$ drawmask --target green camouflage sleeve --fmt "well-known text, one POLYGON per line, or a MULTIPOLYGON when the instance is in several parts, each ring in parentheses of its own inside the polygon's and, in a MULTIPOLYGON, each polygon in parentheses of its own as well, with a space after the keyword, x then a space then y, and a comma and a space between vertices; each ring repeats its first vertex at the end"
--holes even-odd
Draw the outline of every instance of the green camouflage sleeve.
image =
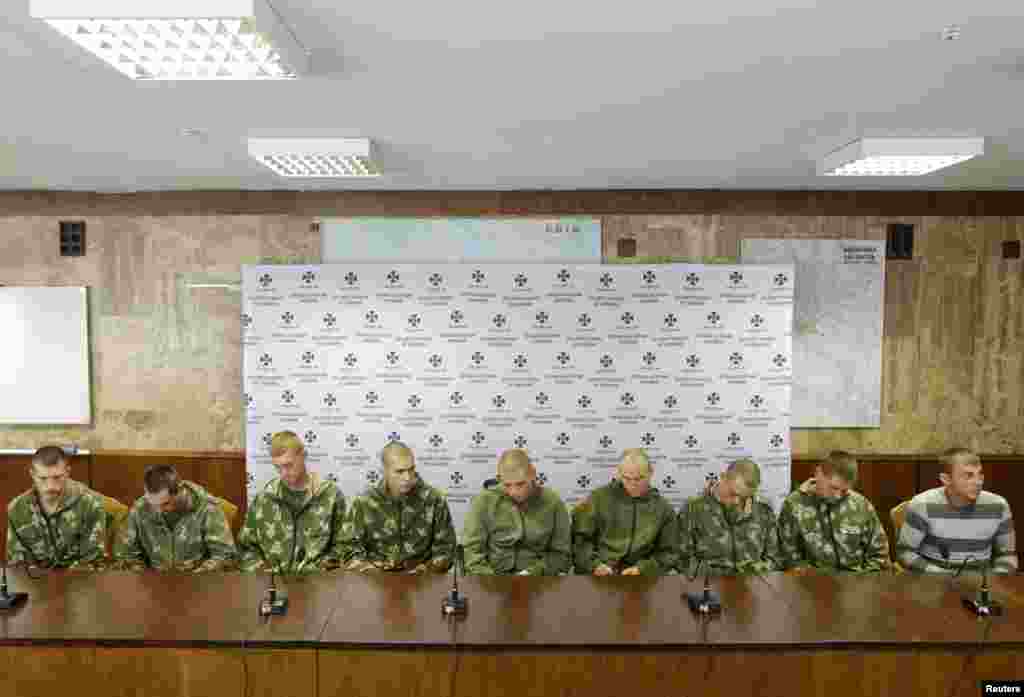
POLYGON ((598 517, 592 497, 589 497, 574 507, 572 518, 572 538, 575 570, 577 574, 591 574, 600 562, 596 558, 596 544, 600 534, 598 517))
POLYGON ((679 567, 680 553, 680 540, 678 519, 670 507, 669 512, 665 517, 655 543, 655 548, 652 556, 640 561, 637 565, 642 575, 663 575, 675 570, 679 567))
POLYGON ((479 495, 474 498, 464 522, 463 537, 463 544, 465 552, 465 571, 467 575, 494 575, 496 572, 489 562, 487 553, 489 534, 484 518, 486 514, 484 496, 479 495))
POLYGON ((678 568, 680 573, 688 575, 694 562, 696 550, 693 527, 694 523, 689 500, 683 502, 679 513, 677 526, 680 543, 679 547, 678 568))
POLYGON ((345 564, 352 558, 353 552, 352 546, 342 533, 346 517, 346 503, 343 495, 339 489, 336 494, 334 505, 331 513, 332 517, 330 524, 332 543, 331 547, 318 564, 319 570, 331 570, 336 569, 345 564))
POLYGON ((562 573, 568 573, 571 569, 572 564, 571 525, 567 508, 564 503, 560 501, 556 510, 554 528, 547 548, 544 552, 542 560, 531 565, 528 570, 531 575, 558 575, 562 573))
POLYGON ((351 555, 344 568, 350 571, 367 571, 373 566, 369 561, 368 551, 365 546, 366 532, 366 524, 363 512, 364 505, 362 496, 355 496, 347 508, 340 534, 344 544, 348 546, 351 551, 351 555))
POLYGON ((800 532, 799 522, 794 512, 791 502, 786 500, 781 507, 777 528, 778 534, 779 560, 783 569, 809 566, 803 558, 801 551, 800 532))
POLYGON ((196 567, 195 572, 206 572, 232 570, 237 566, 238 557, 232 534, 225 515, 219 505, 211 505, 208 509, 205 524, 205 545, 209 553, 209 557, 196 567))
POLYGON ((257 496, 247 510, 246 517, 238 539, 239 570, 245 572, 270 571, 269 567, 265 561, 265 555, 261 547, 259 538, 260 512, 263 505, 262 496, 257 496))
POLYGON ((138 516, 133 506, 115 542, 113 555, 116 568, 124 570, 143 570, 147 568, 147 556, 143 547, 138 532, 138 516))
POLYGON ((760 573, 768 573, 778 571, 782 569, 778 540, 776 517, 773 509, 768 505, 765 517, 766 522, 764 544, 760 566, 760 573))
POLYGON ((867 527, 867 533, 865 543, 865 559, 864 572, 879 572, 890 569, 889 546, 887 535, 874 508, 869 504, 871 513, 870 521, 867 527))
POLYGON ((438 573, 446 573, 454 561, 456 541, 456 536, 449 506, 446 497, 440 497, 435 505, 435 533, 431 549, 431 558, 427 563, 429 570, 438 573))
POLYGON ((29 564, 34 558, 22 543, 20 538, 15 531, 12 518, 12 511, 8 507, 8 524, 7 529, 6 560, 9 565, 29 564))
MULTIPOLYGON (((779 570, 778 555, 778 532, 774 512, 769 508, 760 512, 760 527, 762 531, 761 551, 760 558, 741 561, 737 566, 737 571, 742 574, 750 574, 759 575, 779 570)), ((758 506, 762 505, 755 501, 753 505, 758 506)))
POLYGON ((80 558, 69 566, 73 569, 86 569, 99 570, 106 566, 107 562, 106 556, 105 543, 107 532, 107 516, 102 501, 94 496, 89 496, 84 499, 83 526, 82 543, 80 549, 80 558))

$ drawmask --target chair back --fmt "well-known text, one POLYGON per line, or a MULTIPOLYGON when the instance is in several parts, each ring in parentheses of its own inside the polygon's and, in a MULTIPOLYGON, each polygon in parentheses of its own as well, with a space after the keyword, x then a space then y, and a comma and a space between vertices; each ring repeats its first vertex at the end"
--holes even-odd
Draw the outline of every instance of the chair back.
POLYGON ((106 515, 107 531, 107 539, 105 540, 107 556, 112 559, 113 553, 114 543, 120 531, 127 520, 130 510, 128 506, 111 497, 101 494, 106 515))

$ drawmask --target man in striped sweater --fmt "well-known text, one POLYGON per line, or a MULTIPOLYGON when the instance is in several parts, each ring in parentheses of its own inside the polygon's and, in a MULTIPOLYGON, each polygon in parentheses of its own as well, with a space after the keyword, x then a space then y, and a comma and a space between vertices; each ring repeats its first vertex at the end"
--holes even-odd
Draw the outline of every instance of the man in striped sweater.
POLYGON ((978 568, 990 560, 992 573, 1016 573, 1017 563, 1014 529, 1010 506, 1004 497, 982 490, 984 479, 980 459, 975 453, 963 448, 953 448, 945 452, 941 458, 944 469, 939 475, 943 486, 923 492, 914 497, 906 508, 905 520, 899 532, 897 552, 900 563, 906 568, 916 572, 937 573, 954 572, 966 563, 968 568, 978 568))

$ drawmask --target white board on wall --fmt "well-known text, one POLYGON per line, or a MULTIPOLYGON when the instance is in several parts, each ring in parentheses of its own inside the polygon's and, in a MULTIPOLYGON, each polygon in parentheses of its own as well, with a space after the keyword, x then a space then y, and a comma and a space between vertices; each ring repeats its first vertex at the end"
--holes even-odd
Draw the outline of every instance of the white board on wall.
POLYGON ((0 424, 89 424, 91 420, 90 367, 89 359, 87 289, 83 287, 0 287, 0 327, 4 328, 0 341, 0 424))
POLYGON ((800 239, 744 239, 742 243, 742 260, 752 264, 794 264, 796 271, 794 298, 792 428, 879 428, 881 412, 881 378, 885 241, 871 240, 800 239))
POLYGON ((477 218, 418 218, 355 217, 323 220, 321 226, 323 263, 407 263, 483 261, 502 263, 599 263, 601 259, 601 224, 598 218, 556 218, 552 219, 520 218, 485 219, 477 218))

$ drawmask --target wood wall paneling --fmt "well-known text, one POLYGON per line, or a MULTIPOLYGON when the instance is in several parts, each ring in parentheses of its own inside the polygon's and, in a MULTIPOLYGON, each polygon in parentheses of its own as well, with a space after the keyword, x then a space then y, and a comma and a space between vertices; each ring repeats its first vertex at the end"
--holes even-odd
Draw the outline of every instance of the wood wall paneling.
POLYGON ((98 678, 95 671, 95 649, 91 647, 62 647, 56 646, 38 647, 0 646, 0 694, 16 697, 50 697, 54 695, 73 694, 83 697, 98 697, 109 694, 98 678))
POLYGON ((10 216, 50 215, 54 216, 145 215, 157 216, 180 215, 415 216, 621 215, 681 215, 710 214, 869 217, 920 216, 1017 216, 1024 213, 1024 204, 1018 191, 762 191, 740 190, 582 190, 578 191, 376 191, 354 192, 239 191, 176 191, 103 194, 84 192, 28 191, 0 192, 0 209, 10 216))

